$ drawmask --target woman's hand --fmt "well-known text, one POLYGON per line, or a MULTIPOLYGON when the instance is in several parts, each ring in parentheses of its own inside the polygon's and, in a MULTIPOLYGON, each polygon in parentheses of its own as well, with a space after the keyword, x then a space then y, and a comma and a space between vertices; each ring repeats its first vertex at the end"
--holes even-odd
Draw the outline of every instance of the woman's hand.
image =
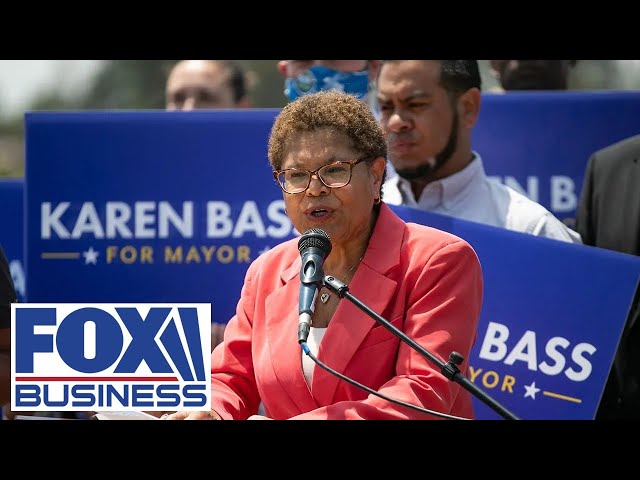
POLYGON ((248 420, 273 420, 270 418, 265 416, 259 415, 253 415, 249 417, 248 416, 248 420))
POLYGON ((182 411, 176 412, 169 414, 164 414, 159 418, 162 420, 222 420, 221 418, 215 411, 211 410, 212 411, 182 411))

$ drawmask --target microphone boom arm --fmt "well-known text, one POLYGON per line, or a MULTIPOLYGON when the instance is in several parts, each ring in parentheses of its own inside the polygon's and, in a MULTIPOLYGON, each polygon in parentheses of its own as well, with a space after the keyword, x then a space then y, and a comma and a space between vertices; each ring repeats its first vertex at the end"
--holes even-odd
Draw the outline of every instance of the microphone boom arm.
POLYGON ((458 367, 464 359, 458 352, 452 352, 449 356, 449 360, 446 364, 438 358, 359 300, 349 292, 348 286, 333 276, 328 275, 324 277, 324 285, 332 291, 337 294, 340 299, 346 298, 357 307, 383 326, 397 336, 405 343, 428 359, 437 366, 439 367, 441 372, 446 378, 459 384, 493 410, 504 418, 510 420, 519 420, 519 418, 478 387, 461 373, 458 367))

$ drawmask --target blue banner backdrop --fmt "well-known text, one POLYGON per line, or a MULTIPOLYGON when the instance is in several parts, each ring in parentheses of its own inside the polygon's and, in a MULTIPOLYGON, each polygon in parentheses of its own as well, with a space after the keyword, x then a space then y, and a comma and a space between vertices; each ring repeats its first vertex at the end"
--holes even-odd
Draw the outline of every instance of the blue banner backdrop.
POLYGON ((480 153, 487 173, 540 203, 571 227, 575 224, 575 213, 588 158, 595 151, 617 141, 640 132, 640 92, 605 91, 599 92, 510 92, 506 94, 487 93, 483 95, 479 119, 473 131, 473 147, 480 153))
POLYGON ((9 267, 20 303, 25 300, 26 283, 24 266, 23 243, 24 238, 23 231, 24 226, 23 215, 24 179, 0 179, 0 218, 2 218, 2 228, 0 228, 0 244, 3 248, 9 262, 9 267))
MULTIPOLYGON (((405 207, 393 206, 394 211, 404 220, 432 226, 465 238, 474 248, 482 264, 484 284, 484 296, 478 336, 470 360, 470 379, 511 411, 525 419, 591 419, 595 414, 640 275, 640 258, 589 246, 571 244, 478 224, 405 207)), ((477 400, 474 405, 478 418, 488 419, 501 417, 477 400)))
MULTIPOLYGON (((284 212, 282 194, 272 178, 267 158, 267 138, 276 110, 247 111, 29 113, 26 117, 26 258, 29 302, 211 302, 213 322, 225 322, 233 315, 246 268, 263 251, 296 234, 284 212)), ((477 343, 471 361, 473 381, 522 418, 593 418, 640 271, 640 259, 589 247, 561 243, 396 207, 401 216, 460 234, 476 248, 485 271, 485 300, 477 343)), ((496 418, 494 413, 478 403, 478 418, 496 418)))
MULTIPOLYGON (((640 107, 640 92, 607 91, 603 92, 511 92, 507 95, 488 93, 483 94, 481 114, 473 135, 474 146, 483 156, 483 161, 488 174, 518 190, 542 204, 569 225, 574 226, 576 208, 588 156, 596 150, 640 131, 640 117, 635 114, 640 107), (550 139, 549 131, 557 133, 557 138, 550 139)), ((22 257, 17 255, 13 261, 14 279, 19 287, 18 295, 22 300, 25 295, 25 282, 22 257)), ((22 241, 22 228, 0 231, 0 241, 10 244, 22 241)), ((13 188, 8 182, 0 182, 0 189, 13 188)), ((8 203, 5 208, 13 214, 13 203, 8 203)), ((9 201, 13 202, 17 197, 11 195, 9 201)))

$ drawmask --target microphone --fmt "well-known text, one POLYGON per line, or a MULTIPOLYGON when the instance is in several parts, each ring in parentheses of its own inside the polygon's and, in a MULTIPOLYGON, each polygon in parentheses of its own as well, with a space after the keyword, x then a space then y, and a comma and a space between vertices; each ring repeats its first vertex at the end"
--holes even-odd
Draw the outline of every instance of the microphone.
POLYGON ((324 230, 317 228, 313 228, 306 231, 301 237, 298 243, 298 247, 302 260, 302 264, 300 274, 301 285, 299 295, 299 309, 298 342, 301 344, 306 342, 310 331, 317 296, 319 288, 324 283, 324 275, 322 267, 324 261, 331 251, 332 247, 330 237, 324 230))

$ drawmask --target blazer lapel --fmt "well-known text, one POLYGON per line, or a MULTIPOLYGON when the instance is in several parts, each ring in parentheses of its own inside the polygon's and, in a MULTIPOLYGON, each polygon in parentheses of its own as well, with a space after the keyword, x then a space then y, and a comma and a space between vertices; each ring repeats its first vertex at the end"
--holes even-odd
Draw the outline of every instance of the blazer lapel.
MULTIPOLYGON (((355 306, 348 299, 343 298, 340 302, 320 345, 317 357, 325 364, 338 372, 343 373, 351 359, 370 330, 378 323, 367 314, 355 306)), ((397 286, 396 282, 380 274, 366 265, 362 263, 349 286, 349 292, 375 312, 383 312, 393 297, 397 286)), ((331 403, 338 385, 341 380, 336 376, 316 366, 314 370, 312 386, 312 393, 319 405, 327 405, 331 403)))
MULTIPOLYGON (((383 203, 380 214, 369 243, 367 251, 349 286, 349 292, 355 297, 378 314, 385 311, 394 298, 398 283, 386 276, 386 273, 400 262, 400 252, 404 230, 404 223, 383 203)), ((340 302, 319 347, 317 358, 338 372, 343 373, 351 359, 370 330, 378 323, 344 297, 340 302)), ((341 379, 319 367, 314 369, 311 392, 319 405, 327 405, 332 402, 341 379)))
POLYGON ((276 290, 267 297, 265 310, 266 314, 266 328, 272 365, 276 376, 282 388, 300 410, 300 413, 319 408, 311 394, 302 371, 302 350, 297 341, 297 328, 298 322, 297 299, 299 295, 299 282, 292 281, 299 273, 301 266, 301 261, 299 257, 291 267, 283 271, 281 275, 284 285, 276 290), (291 367, 295 361, 296 368, 291 367))

